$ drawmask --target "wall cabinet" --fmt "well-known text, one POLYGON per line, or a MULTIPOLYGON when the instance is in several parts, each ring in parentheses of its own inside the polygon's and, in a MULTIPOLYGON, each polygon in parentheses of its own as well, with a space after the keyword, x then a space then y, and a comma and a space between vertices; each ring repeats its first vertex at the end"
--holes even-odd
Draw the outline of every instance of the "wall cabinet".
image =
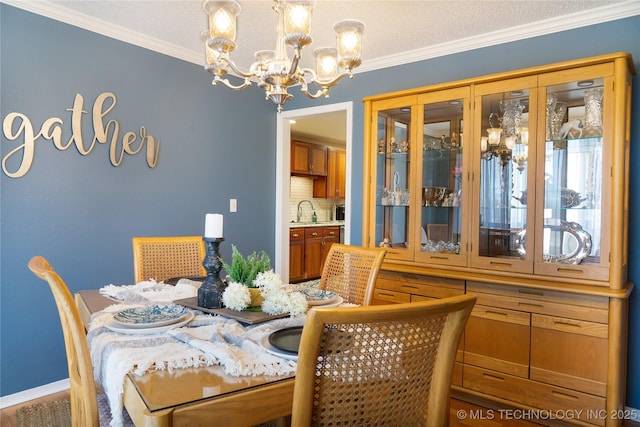
POLYGON ((291 174, 295 174, 319 176, 327 176, 327 147, 322 145, 296 141, 291 141, 291 174))
POLYGON ((314 180, 313 185, 313 198, 344 199, 346 196, 346 150, 331 148, 327 148, 327 174, 326 178, 319 178, 314 180))
POLYGON ((290 258, 289 263, 290 274, 289 279, 291 283, 320 278, 326 257, 330 247, 334 243, 338 243, 340 235, 340 228, 331 226, 312 226, 314 227, 296 228, 290 229, 290 258))
MULTIPOLYGON (((583 408, 611 411, 623 409, 625 388, 627 301, 633 286, 627 279, 628 193, 631 77, 634 65, 628 54, 617 53, 365 98, 365 139, 363 244, 388 247, 382 273, 462 281, 464 292, 478 294, 478 301, 465 330, 461 381, 456 391, 529 408, 572 410, 583 408)), ((379 279, 375 293, 377 303, 413 301, 424 296, 414 280, 394 283, 379 279)), ((580 420, 590 424, 620 425, 620 420, 593 417, 580 420)), ((433 285, 448 290, 444 284, 433 285)))

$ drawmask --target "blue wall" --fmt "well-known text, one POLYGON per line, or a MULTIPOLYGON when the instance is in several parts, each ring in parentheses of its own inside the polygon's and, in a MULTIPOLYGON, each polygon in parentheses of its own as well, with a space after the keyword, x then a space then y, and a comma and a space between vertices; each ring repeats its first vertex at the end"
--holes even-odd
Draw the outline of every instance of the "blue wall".
MULTIPOLYGON (((150 170, 141 155, 129 157, 117 168, 110 165, 104 145, 85 157, 72 150, 58 151, 47 141, 38 142, 32 170, 20 180, 2 176, 1 199, 1 372, 0 395, 6 395, 67 377, 61 333, 51 297, 26 269, 27 260, 36 253, 48 257, 73 290, 99 287, 107 283, 130 283, 132 278, 131 235, 202 234, 205 212, 225 212, 225 242, 222 256, 228 256, 231 242, 246 250, 273 249, 275 165, 275 106, 263 101, 258 89, 238 93, 210 86, 210 78, 199 66, 172 59, 6 6, 1 4, 2 118, 12 111, 24 112, 38 126, 51 115, 66 119, 76 93, 84 95, 87 109, 98 94, 111 90, 119 100, 109 117, 118 119, 123 130, 136 130, 144 124, 149 132, 163 140, 158 167, 150 170), (239 213, 228 214, 228 198, 239 198, 239 213)), ((619 51, 631 52, 640 70, 640 16, 623 20, 357 75, 333 89, 330 100, 310 101, 293 89, 294 98, 285 106, 288 110, 326 103, 354 101, 354 119, 352 243, 362 242, 360 228, 363 158, 363 96, 619 51)), ((640 369, 634 361, 640 359, 640 295, 634 291, 630 304, 629 365, 627 405, 640 409, 640 369)), ((640 284, 640 243, 640 226, 630 221, 631 280, 640 284)), ((631 219, 638 210, 640 175, 636 168, 631 170, 631 219)), ((640 163, 640 131, 632 130, 632 164, 640 163)), ((634 77, 634 124, 639 124, 640 82, 634 77)), ((2 156, 12 148, 11 142, 2 139, 2 156)))

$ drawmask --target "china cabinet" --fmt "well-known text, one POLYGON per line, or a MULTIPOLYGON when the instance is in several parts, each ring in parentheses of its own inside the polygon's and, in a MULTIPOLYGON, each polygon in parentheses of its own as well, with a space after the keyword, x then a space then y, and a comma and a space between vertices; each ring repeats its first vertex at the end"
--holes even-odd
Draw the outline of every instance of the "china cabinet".
MULTIPOLYGON (((628 295, 634 286, 627 281, 629 144, 632 61, 627 53, 614 53, 365 98, 365 138, 363 244, 389 248, 375 292, 375 303, 407 302, 424 297, 421 281, 443 290, 427 297, 441 297, 449 292, 452 280, 464 291, 478 295, 477 304, 467 325, 461 351, 461 382, 455 388, 458 394, 492 399, 518 407, 551 410, 594 409, 605 415, 624 408, 628 295)), ((595 417, 593 411, 574 422, 610 426, 621 424, 614 416, 595 417)))

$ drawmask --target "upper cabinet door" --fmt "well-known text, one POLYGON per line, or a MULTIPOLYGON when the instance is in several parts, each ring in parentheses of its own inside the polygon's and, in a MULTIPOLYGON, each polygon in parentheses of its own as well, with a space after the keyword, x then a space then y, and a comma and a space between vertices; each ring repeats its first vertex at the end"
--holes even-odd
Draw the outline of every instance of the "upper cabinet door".
POLYGON ((540 172, 536 211, 536 229, 540 230, 537 239, 540 243, 535 252, 535 274, 604 280, 609 279, 609 263, 611 227, 611 165, 612 146, 613 88, 613 63, 540 75, 540 96, 539 115, 543 118, 540 122, 538 140, 542 147, 538 154, 540 172))
POLYGON ((369 245, 385 247, 388 249, 386 257, 390 259, 413 260, 413 254, 416 243, 414 236, 415 215, 411 213, 411 208, 416 205, 417 196, 411 189, 414 170, 413 163, 416 150, 423 147, 414 143, 416 131, 414 115, 418 114, 415 105, 415 96, 374 103, 370 131, 372 136, 369 149, 375 183, 371 188, 375 193, 371 199, 374 203, 372 210, 374 219, 370 233, 375 238, 369 245))
POLYGON ((472 129, 470 109, 470 87, 465 87, 422 94, 418 98, 418 107, 422 122, 422 147, 416 147, 419 152, 415 187, 421 194, 420 206, 417 215, 419 222, 415 230, 419 233, 414 237, 420 242, 420 249, 416 254, 416 261, 434 264, 467 266, 468 238, 468 227, 470 200, 469 180, 470 152, 465 144, 465 138, 472 129))
POLYGON ((473 184, 472 243, 471 265, 475 267, 495 269, 505 272, 533 273, 533 256, 535 249, 535 239, 527 239, 528 235, 534 235, 534 209, 531 203, 531 195, 535 193, 535 176, 537 82, 536 75, 481 84, 475 86, 475 99, 473 172, 474 180, 473 184))

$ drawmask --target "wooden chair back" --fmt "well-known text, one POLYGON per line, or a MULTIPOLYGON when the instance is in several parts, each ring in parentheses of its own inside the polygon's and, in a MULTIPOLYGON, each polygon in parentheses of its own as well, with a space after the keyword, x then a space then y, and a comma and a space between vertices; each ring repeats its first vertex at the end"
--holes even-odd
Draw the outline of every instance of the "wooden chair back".
POLYGON ((361 305, 369 305, 373 297, 373 289, 384 258, 386 253, 386 249, 376 248, 367 248, 334 243, 329 250, 324 265, 319 285, 320 289, 335 292, 343 298, 344 302, 361 305))
POLYGON ((165 237, 132 237, 134 268, 134 283, 153 279, 160 281, 170 278, 204 276, 206 272, 202 264, 205 256, 205 249, 202 236, 169 236, 165 237))
POLYGON ((301 339, 295 383, 292 413, 292 427, 340 425, 359 426, 413 426, 448 427, 452 370, 458 345, 462 332, 476 299, 474 295, 464 295, 424 302, 356 307, 312 308, 307 315, 301 339))
POLYGON ((72 296, 65 283, 54 270, 46 259, 40 256, 34 256, 29 262, 28 267, 37 277, 47 282, 53 294, 58 310, 63 332, 69 373, 72 427, 86 427, 99 426, 99 414, 96 387, 93 376, 93 370, 90 353, 84 327, 72 296))

